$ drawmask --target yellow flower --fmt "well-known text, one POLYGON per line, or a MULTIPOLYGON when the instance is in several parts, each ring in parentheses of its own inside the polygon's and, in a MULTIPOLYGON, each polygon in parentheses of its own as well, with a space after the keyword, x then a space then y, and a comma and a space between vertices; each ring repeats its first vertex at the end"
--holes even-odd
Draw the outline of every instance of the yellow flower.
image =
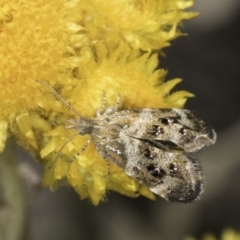
POLYGON ((158 68, 158 55, 152 51, 160 52, 162 48, 169 45, 169 41, 182 34, 177 28, 182 20, 192 18, 197 13, 185 12, 184 9, 192 5, 192 1, 186 0, 153 0, 149 1, 135 0, 114 0, 105 4, 99 0, 53 0, 21 1, 13 0, 5 1, 1 0, 0 5, 0 95, 1 108, 0 115, 0 151, 4 149, 8 131, 12 134, 20 145, 45 164, 45 175, 43 184, 55 189, 60 182, 72 185, 82 198, 90 198, 95 205, 104 198, 107 188, 135 198, 139 193, 152 199, 153 195, 148 189, 129 177, 118 167, 113 163, 109 164, 101 158, 92 143, 85 149, 75 161, 71 161, 88 140, 89 136, 78 136, 64 147, 56 162, 49 168, 49 163, 53 162, 57 153, 69 137, 74 134, 74 130, 68 131, 64 127, 67 119, 77 117, 63 103, 59 101, 47 87, 35 81, 39 79, 47 82, 52 86, 83 116, 92 118, 96 116, 97 110, 101 108, 103 103, 103 92, 107 97, 107 106, 114 105, 119 94, 121 97, 121 109, 146 108, 182 108, 187 98, 193 95, 185 91, 180 91, 170 94, 172 88, 182 80, 176 79, 165 82, 166 71, 158 68))

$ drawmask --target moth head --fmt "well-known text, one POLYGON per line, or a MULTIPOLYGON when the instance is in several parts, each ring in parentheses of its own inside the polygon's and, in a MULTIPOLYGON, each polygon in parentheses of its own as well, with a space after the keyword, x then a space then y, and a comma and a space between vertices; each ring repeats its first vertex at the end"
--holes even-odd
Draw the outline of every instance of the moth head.
POLYGON ((81 118, 77 120, 73 119, 68 119, 67 121, 69 124, 64 128, 71 129, 75 129, 80 135, 91 134, 93 129, 93 127, 94 119, 87 118, 81 117, 81 118))

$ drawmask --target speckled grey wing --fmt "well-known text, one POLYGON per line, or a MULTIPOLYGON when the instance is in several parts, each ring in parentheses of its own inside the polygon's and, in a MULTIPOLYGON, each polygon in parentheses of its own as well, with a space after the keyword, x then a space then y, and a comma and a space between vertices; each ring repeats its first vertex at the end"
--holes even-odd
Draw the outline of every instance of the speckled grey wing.
POLYGON ((147 139, 159 144, 159 147, 164 146, 170 149, 181 149, 186 152, 195 152, 207 146, 214 144, 216 139, 216 135, 213 129, 209 126, 193 112, 189 110, 183 109, 142 109, 136 118, 132 119, 131 125, 127 128, 123 130, 125 134, 131 137, 142 139, 147 139))
POLYGON ((153 192, 170 201, 181 202, 187 203, 198 199, 203 190, 203 178, 198 160, 186 152, 194 152, 208 145, 212 144, 215 140, 215 136, 213 130, 209 127, 200 119, 195 116, 191 111, 174 109, 141 109, 143 110, 123 111, 105 114, 94 120, 91 136, 96 147, 100 155, 107 161, 112 161, 121 167, 130 176, 149 188, 153 192), (180 152, 177 150, 175 148, 181 148, 180 152))
POLYGON ((151 191, 172 202, 181 202, 186 203, 191 202, 199 198, 200 195, 203 191, 203 183, 204 181, 199 162, 192 156, 182 153, 167 152, 153 146, 152 146, 151 142, 135 139, 121 134, 121 137, 124 141, 124 146, 129 146, 124 152, 127 163, 125 167, 125 172, 130 176, 134 178, 144 185, 150 188, 151 191))

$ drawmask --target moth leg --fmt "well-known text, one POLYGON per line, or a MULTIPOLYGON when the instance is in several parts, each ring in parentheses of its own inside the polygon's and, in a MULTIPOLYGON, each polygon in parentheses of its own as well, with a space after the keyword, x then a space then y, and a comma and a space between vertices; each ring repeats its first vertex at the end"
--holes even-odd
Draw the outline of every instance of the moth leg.
POLYGON ((78 156, 80 156, 82 153, 83 152, 86 150, 87 146, 91 143, 92 139, 91 138, 88 140, 87 141, 83 146, 80 151, 76 154, 75 155, 71 160, 70 162, 72 162, 76 160, 78 156))
POLYGON ((101 114, 102 116, 104 112, 106 107, 106 94, 104 91, 103 96, 103 104, 101 108, 97 111, 97 117, 101 116, 101 114))
POLYGON ((107 175, 108 176, 109 176, 111 172, 111 168, 110 161, 108 160, 106 160, 107 164, 107 170, 108 168, 107 175))
POLYGON ((118 95, 116 104, 106 109, 105 113, 103 114, 107 114, 112 113, 118 111, 120 106, 121 100, 121 98, 119 94, 118 95))

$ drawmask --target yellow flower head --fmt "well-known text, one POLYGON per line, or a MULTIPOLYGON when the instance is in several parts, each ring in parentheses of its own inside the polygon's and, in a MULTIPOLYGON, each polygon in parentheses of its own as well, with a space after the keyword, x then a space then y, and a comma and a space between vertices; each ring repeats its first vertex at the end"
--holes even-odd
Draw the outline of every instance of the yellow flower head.
POLYGON ((94 118, 97 111, 103 106, 103 95, 106 94, 107 106, 115 105, 119 95, 121 99, 121 109, 148 108, 181 108, 191 94, 185 91, 180 91, 170 94, 170 92, 181 79, 176 79, 165 82, 166 71, 158 68, 158 55, 154 51, 159 53, 163 47, 169 45, 169 41, 180 35, 178 26, 181 21, 195 16, 195 13, 187 13, 183 10, 191 5, 193 1, 185 0, 153 0, 149 1, 135 0, 114 0, 105 4, 99 0, 88 0, 54 1, 38 0, 32 2, 11 0, 0 2, 0 99, 1 103, 0 120, 0 150, 4 149, 8 130, 12 134, 20 145, 45 164, 45 170, 44 185, 49 186, 54 190, 60 182, 70 184, 79 194, 81 198, 90 198, 95 205, 104 198, 107 188, 129 196, 135 197, 141 194, 153 199, 153 195, 149 190, 127 175, 113 163, 108 163, 100 157, 93 143, 89 144, 85 150, 73 161, 74 156, 79 152, 90 137, 86 135, 78 135, 63 148, 56 161, 49 167, 64 144, 76 131, 64 129, 68 118, 79 118, 68 108, 45 86, 35 80, 41 80, 47 82, 56 89, 62 97, 84 117, 94 118))

